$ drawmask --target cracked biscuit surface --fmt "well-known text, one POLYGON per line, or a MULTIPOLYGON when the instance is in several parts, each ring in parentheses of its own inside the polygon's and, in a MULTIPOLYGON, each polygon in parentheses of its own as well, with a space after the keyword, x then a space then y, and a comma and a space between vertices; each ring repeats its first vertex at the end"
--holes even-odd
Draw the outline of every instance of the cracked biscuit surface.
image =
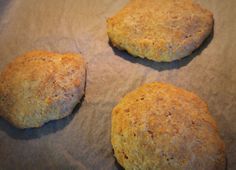
POLYGON ((84 94, 85 82, 85 75, 86 67, 84 59, 79 54, 60 54, 43 51, 32 51, 34 52, 29 52, 24 55, 17 57, 3 69, 0 75, 0 116, 7 120, 16 127, 21 128, 39 127, 51 120, 60 119, 72 113, 73 109, 80 100, 84 94))
POLYGON ((225 169, 225 147, 223 142, 218 133, 216 123, 210 114, 207 106, 199 97, 192 93, 169 84, 159 83, 158 82, 146 84, 127 94, 114 108, 112 112, 112 121, 111 140, 115 156, 119 163, 126 169, 146 170, 150 169, 163 170, 221 170, 225 169))
POLYGON ((204 40, 211 32, 213 28, 213 16, 211 12, 203 8, 199 5, 189 0, 131 0, 125 7, 114 16, 107 20, 107 30, 110 41, 117 48, 125 50, 132 55, 160 62, 168 62, 179 59, 189 55, 197 48, 201 45, 204 40))

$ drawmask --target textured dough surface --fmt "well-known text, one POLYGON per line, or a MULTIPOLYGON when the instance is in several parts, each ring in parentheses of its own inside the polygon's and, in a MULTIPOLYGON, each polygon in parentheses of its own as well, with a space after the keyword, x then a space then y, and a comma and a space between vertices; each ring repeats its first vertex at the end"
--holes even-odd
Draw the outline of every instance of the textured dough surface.
POLYGON ((150 83, 140 87, 126 95, 113 110, 112 115, 112 125, 111 140, 115 155, 119 163, 126 169, 136 169, 145 170, 149 169, 168 170, 223 170, 225 167, 225 151, 224 144, 218 133, 216 123, 210 114, 207 106, 199 97, 192 93, 168 84, 158 83, 150 83))
POLYGON ((77 54, 59 54, 42 51, 33 51, 19 57, 17 57, 9 64, 5 67, 0 76, 0 116, 7 120, 16 127, 21 128, 39 127, 49 121, 63 118, 71 113, 76 105, 84 94, 85 78, 85 63, 83 58, 77 54))
POLYGON ((131 0, 125 7, 114 16, 107 20, 107 30, 109 38, 114 47, 125 50, 132 55, 160 62, 161 61, 168 62, 182 58, 192 53, 195 49, 199 47, 205 38, 211 33, 213 26, 213 16, 211 12, 194 3, 190 0, 131 0))

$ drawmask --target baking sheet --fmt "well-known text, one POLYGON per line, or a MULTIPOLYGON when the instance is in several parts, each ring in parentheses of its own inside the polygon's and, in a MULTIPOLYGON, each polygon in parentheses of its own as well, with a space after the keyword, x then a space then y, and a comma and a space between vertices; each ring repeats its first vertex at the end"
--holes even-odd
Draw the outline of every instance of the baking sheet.
POLYGON ((196 0, 213 12, 215 21, 214 32, 201 47, 190 56, 180 61, 169 63, 158 63, 133 57, 110 47, 106 33, 106 18, 113 15, 126 4, 128 0, 24 0, 0 0, 0 70, 16 56, 31 50, 39 49, 60 52, 79 52, 84 56, 88 64, 88 69, 86 93, 84 100, 77 110, 71 115, 59 121, 53 121, 38 129, 19 130, 11 126, 5 120, 0 119, 0 169, 97 169, 120 169, 113 156, 112 149, 110 142, 111 110, 120 99, 128 92, 146 82, 158 81, 167 82, 194 92, 209 103, 209 109, 218 123, 220 133, 226 144, 228 164, 228 170, 236 170, 236 59, 235 55, 236 43, 236 24, 235 20, 236 12, 236 0, 196 0))

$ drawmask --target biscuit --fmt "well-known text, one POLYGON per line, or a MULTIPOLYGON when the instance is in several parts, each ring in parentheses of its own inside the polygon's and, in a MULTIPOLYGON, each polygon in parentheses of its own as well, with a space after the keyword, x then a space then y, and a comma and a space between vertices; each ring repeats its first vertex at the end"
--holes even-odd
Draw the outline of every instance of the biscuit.
POLYGON ((33 51, 21 56, 17 57, 9 64, 4 68, 0 75, 0 116, 8 121, 17 128, 26 128, 39 127, 51 120, 60 119, 70 114, 78 103, 84 94, 86 65, 84 60, 79 54, 60 54, 42 51, 33 51))
POLYGON ((213 16, 211 12, 203 8, 199 5, 189 0, 131 0, 125 7, 114 16, 107 20, 107 31, 111 44, 117 48, 125 50, 132 55, 135 56, 161 62, 168 62, 182 58, 191 54, 195 49, 199 47, 206 38, 211 32, 213 28, 213 16))
POLYGON ((224 143, 219 136, 216 123, 210 114, 207 106, 199 97, 192 93, 168 84, 158 83, 154 83, 146 84, 127 94, 112 111, 112 121, 111 140, 115 156, 120 164, 126 169, 136 169, 144 170, 149 169, 172 170, 180 169, 183 170, 221 170, 225 168, 225 148, 224 143))

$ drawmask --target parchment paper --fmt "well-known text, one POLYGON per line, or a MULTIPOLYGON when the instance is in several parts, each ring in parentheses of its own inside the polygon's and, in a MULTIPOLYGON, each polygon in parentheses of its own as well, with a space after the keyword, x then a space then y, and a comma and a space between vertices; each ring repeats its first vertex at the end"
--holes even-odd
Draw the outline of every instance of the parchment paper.
POLYGON ((194 92, 209 104, 209 109, 218 123, 220 133, 226 144, 228 164, 228 170, 236 170, 236 65, 236 21, 236 0, 196 0, 213 12, 215 21, 214 32, 201 47, 190 56, 180 61, 169 63, 158 63, 132 57, 126 53, 112 48, 108 43, 106 32, 106 18, 113 15, 126 4, 128 0, 28 0, 0 0, 0 70, 15 57, 30 50, 40 49, 61 52, 74 52, 81 53, 85 58, 88 64, 86 95, 79 109, 63 120, 53 121, 38 129, 18 130, 0 118, 0 169, 22 169, 26 170, 37 169, 88 169, 105 170, 120 169, 113 156, 112 148, 110 143, 111 111, 118 101, 128 92, 146 82, 158 81, 167 82, 194 92))

